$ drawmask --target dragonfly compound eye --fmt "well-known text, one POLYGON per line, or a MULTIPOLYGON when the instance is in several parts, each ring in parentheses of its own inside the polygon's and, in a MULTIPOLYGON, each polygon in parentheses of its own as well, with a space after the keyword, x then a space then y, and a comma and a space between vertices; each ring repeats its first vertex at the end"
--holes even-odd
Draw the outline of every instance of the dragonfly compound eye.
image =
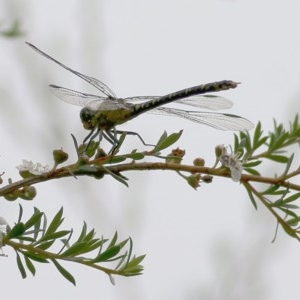
POLYGON ((94 129, 96 125, 94 120, 95 112, 94 112, 88 108, 87 109, 86 107, 81 110, 80 115, 81 120, 85 129, 89 130, 94 129))

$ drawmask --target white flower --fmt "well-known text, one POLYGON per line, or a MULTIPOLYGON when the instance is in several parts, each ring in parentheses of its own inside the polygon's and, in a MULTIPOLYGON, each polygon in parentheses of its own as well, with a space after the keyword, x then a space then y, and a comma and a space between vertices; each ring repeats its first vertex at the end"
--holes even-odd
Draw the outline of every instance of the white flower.
POLYGON ((0 250, 2 246, 2 241, 4 236, 7 234, 7 225, 8 225, 6 221, 3 217, 0 217, 0 250))
POLYGON ((243 163, 238 158, 238 154, 233 154, 232 151, 231 147, 230 149, 230 153, 228 152, 228 148, 227 146, 223 146, 222 151, 222 153, 219 159, 223 166, 227 167, 229 168, 231 172, 231 176, 232 180, 236 182, 240 181, 241 176, 243 171, 243 163))
POLYGON ((35 175, 40 175, 46 173, 50 171, 50 169, 49 165, 45 165, 44 167, 41 163, 36 163, 36 164, 31 161, 28 161, 23 159, 22 162, 24 164, 17 166, 17 169, 21 172, 27 171, 32 174, 35 175))

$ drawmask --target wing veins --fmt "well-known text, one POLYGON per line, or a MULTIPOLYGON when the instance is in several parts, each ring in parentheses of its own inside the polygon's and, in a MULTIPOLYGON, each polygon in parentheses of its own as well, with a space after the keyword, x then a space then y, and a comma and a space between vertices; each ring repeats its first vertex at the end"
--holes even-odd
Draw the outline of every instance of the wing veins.
POLYGON ((88 76, 81 73, 72 69, 69 67, 63 64, 49 55, 39 49, 35 46, 28 42, 25 43, 41 55, 52 61, 60 66, 65 69, 81 78, 109 97, 112 98, 117 98, 116 94, 105 84, 99 80, 93 77, 88 76))

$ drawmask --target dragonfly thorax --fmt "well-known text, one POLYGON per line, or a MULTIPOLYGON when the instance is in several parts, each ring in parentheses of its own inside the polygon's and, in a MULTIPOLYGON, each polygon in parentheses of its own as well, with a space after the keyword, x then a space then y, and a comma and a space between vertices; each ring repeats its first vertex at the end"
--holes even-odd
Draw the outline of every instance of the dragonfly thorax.
POLYGON ((85 129, 92 130, 96 128, 104 130, 109 130, 117 125, 121 124, 135 117, 134 110, 130 107, 108 110, 94 110, 86 107, 81 110, 80 115, 81 120, 85 129))

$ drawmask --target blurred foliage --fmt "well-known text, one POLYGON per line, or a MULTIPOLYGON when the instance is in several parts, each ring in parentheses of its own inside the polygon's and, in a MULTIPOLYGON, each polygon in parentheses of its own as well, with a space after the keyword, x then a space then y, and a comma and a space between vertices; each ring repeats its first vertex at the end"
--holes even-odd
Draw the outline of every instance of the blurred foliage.
POLYGON ((0 36, 2 36, 8 38, 14 38, 19 37, 24 35, 25 33, 22 31, 20 22, 17 20, 15 20, 10 27, 4 29, 4 27, 8 27, 0 23, 0 36))

